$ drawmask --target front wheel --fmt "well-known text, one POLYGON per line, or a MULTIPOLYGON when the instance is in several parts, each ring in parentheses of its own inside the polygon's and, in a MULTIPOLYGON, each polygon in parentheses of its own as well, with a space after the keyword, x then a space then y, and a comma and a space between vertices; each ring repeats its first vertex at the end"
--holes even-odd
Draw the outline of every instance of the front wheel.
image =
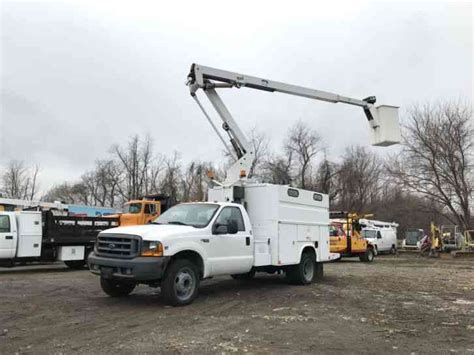
POLYGON ((289 267, 286 273, 287 278, 290 283, 294 284, 305 285, 310 284, 315 276, 316 268, 316 264, 314 256, 309 253, 304 253, 301 258, 301 260, 299 264, 289 267))
POLYGON ((129 295, 133 291, 137 284, 134 283, 119 281, 111 279, 107 279, 101 278, 100 282, 102 290, 108 295, 112 297, 123 297, 129 295))
POLYGON ((188 260, 184 259, 177 259, 168 268, 161 285, 162 294, 167 303, 173 306, 181 306, 189 304, 197 297, 199 284, 199 277, 198 270, 195 264, 188 260))
POLYGON ((365 262, 372 262, 374 258, 374 254, 373 249, 369 248, 365 251, 365 253, 359 256, 360 260, 360 261, 365 262))

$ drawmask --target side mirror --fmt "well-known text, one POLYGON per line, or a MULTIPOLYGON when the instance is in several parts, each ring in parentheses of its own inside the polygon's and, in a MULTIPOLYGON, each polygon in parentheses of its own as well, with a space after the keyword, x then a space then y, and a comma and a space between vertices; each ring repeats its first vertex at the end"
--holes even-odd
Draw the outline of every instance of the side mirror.
POLYGON ((381 233, 379 231, 377 234, 377 239, 382 239, 381 233))
POLYGON ((228 225, 222 224, 215 224, 213 227, 213 234, 228 234, 228 225))

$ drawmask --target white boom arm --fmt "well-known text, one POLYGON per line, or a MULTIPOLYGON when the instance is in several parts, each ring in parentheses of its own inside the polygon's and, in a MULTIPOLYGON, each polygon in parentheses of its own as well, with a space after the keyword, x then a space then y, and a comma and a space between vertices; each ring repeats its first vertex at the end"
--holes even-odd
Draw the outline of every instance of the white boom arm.
POLYGON ((311 89, 284 83, 213 68, 196 64, 192 64, 187 84, 193 97, 230 153, 236 160, 227 173, 226 183, 231 184, 248 174, 254 159, 254 153, 252 148, 244 134, 238 126, 216 91, 219 88, 245 87, 270 92, 278 92, 334 103, 343 103, 362 107, 372 130, 373 145, 388 146, 399 142, 398 107, 392 106, 385 106, 373 107, 376 99, 373 95, 362 100, 347 97, 323 91, 311 89), (196 93, 199 89, 203 90, 211 103, 223 121, 223 128, 228 134, 233 150, 231 150, 222 136, 197 98, 196 93))

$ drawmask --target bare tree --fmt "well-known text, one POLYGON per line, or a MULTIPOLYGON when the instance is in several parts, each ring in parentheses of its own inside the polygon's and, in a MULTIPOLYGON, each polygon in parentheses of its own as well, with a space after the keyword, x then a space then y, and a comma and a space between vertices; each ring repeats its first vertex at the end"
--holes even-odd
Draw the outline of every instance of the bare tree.
POLYGON ((297 179, 299 187, 306 188, 308 182, 310 165, 315 157, 322 149, 322 140, 318 133, 307 124, 302 121, 298 121, 290 130, 286 141, 285 148, 288 155, 290 154, 295 158, 294 162, 297 163, 296 169, 298 170, 297 179))
POLYGON ((288 185, 292 184, 292 152, 290 152, 285 156, 274 156, 269 158, 264 164, 264 171, 263 175, 264 177, 264 181, 275 184, 288 185))
POLYGON ((338 195, 334 205, 339 209, 360 212, 368 212, 367 209, 371 203, 377 201, 381 186, 383 165, 379 158, 365 148, 359 146, 346 149, 342 162, 337 169, 337 191, 333 192, 338 195))
POLYGON ((408 124, 404 127, 403 136, 403 148, 401 154, 387 165, 389 171, 396 180, 411 191, 418 193, 434 203, 443 205, 445 209, 444 216, 452 220, 464 229, 470 228, 470 200, 473 196, 473 171, 474 133, 472 125, 472 104, 447 103, 433 105, 415 106, 410 111, 408 124))
POLYGON ((179 154, 176 151, 173 156, 165 160, 164 176, 161 182, 160 187, 160 191, 170 197, 173 202, 179 201, 181 196, 180 190, 182 178, 179 154))
POLYGON ((38 185, 37 180, 40 169, 38 164, 31 168, 25 166, 24 162, 14 160, 9 162, 6 169, 2 176, 3 189, 6 195, 6 197, 20 199, 34 199, 37 193, 38 185))
POLYGON ((128 200, 138 198, 143 195, 150 193, 150 186, 156 183, 158 173, 153 166, 155 159, 152 150, 152 141, 148 135, 142 142, 138 136, 133 136, 125 148, 118 145, 114 145, 111 150, 113 156, 116 160, 118 167, 113 174, 117 174, 117 170, 122 173, 114 176, 117 189, 123 199, 128 200))
POLYGON ((325 156, 318 166, 314 175, 312 189, 316 191, 324 193, 329 195, 330 201, 334 200, 337 196, 338 192, 337 185, 337 173, 338 173, 336 164, 328 160, 326 156, 325 156))
POLYGON ((66 182, 61 184, 54 186, 50 189, 47 192, 41 199, 45 201, 51 201, 49 202, 60 201, 69 204, 82 204, 86 205, 93 204, 89 188, 84 183, 80 182, 72 184, 66 182))
POLYGON ((249 133, 250 141, 254 154, 254 160, 247 177, 255 177, 262 176, 265 160, 269 153, 269 140, 267 136, 262 132, 257 129, 255 126, 249 133))

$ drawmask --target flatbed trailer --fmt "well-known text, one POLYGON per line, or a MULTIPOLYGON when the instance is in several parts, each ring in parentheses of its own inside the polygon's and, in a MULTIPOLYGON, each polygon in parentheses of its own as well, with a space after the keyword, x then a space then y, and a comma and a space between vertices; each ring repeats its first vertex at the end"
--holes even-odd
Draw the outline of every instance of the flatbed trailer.
POLYGON ((118 226, 118 219, 107 217, 83 217, 55 215, 50 211, 17 211, 13 212, 0 212, 0 264, 6 266, 14 266, 19 263, 38 262, 48 262, 63 261, 68 267, 76 269, 85 267, 89 253, 93 250, 96 237, 100 231, 118 226))

